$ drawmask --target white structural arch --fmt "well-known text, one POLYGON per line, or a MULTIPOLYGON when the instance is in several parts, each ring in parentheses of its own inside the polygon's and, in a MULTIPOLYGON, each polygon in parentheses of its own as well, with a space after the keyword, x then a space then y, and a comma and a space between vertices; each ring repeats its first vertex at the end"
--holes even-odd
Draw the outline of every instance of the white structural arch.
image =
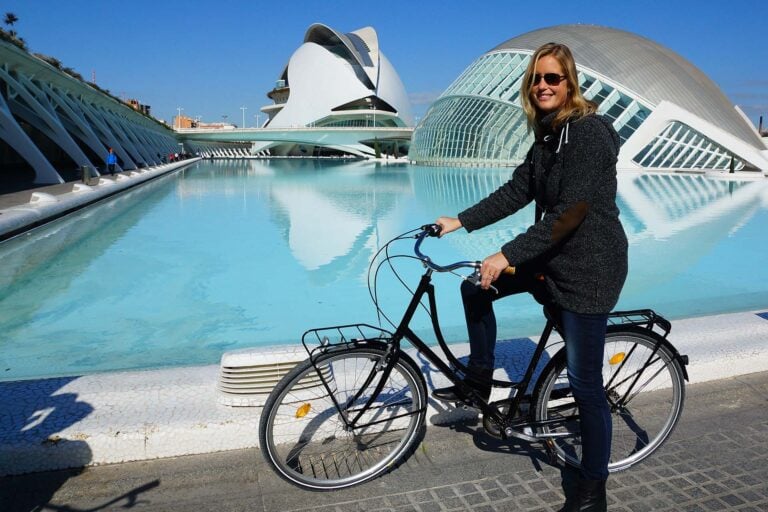
MULTIPOLYGON (((323 137, 312 135, 294 143, 281 136, 269 141, 252 134, 250 140, 261 140, 252 144, 253 154, 291 155, 316 154, 328 151, 364 156, 374 156, 377 136, 369 137, 368 129, 376 130, 382 128, 402 129, 413 125, 413 118, 407 93, 395 69, 380 49, 377 33, 371 26, 348 33, 342 33, 322 24, 313 24, 306 32, 303 43, 293 54, 273 88, 267 95, 274 102, 260 109, 269 116, 263 127, 272 130, 306 128, 360 128, 361 139, 350 142, 332 136, 326 143, 323 137)), ((410 140, 405 138, 398 141, 385 141, 387 152, 405 147, 410 140)), ((196 139, 194 133, 184 133, 188 140, 196 139)), ((234 140, 237 132, 227 135, 228 140, 234 140)))
POLYGON ((703 72, 676 53, 650 40, 628 32, 591 25, 559 25, 530 32, 508 40, 480 57, 468 67, 431 107, 415 131, 409 157, 419 163, 446 165, 515 165, 521 161, 532 141, 519 98, 522 77, 535 49, 548 42, 564 43, 570 47, 576 60, 580 87, 584 96, 600 105, 598 112, 611 120, 622 141, 618 166, 625 169, 662 170, 688 169, 768 171, 768 149, 755 128, 744 115, 703 72))
POLYGON ((117 170, 128 170, 160 164, 164 155, 178 150, 176 134, 167 127, 135 110, 94 87, 63 72, 41 58, 34 56, 7 42, 0 40, 0 137, 2 152, 0 183, 10 183, 12 187, 32 187, 74 180, 82 166, 88 166, 97 174, 106 167, 106 157, 109 147, 113 149, 118 158, 117 170))

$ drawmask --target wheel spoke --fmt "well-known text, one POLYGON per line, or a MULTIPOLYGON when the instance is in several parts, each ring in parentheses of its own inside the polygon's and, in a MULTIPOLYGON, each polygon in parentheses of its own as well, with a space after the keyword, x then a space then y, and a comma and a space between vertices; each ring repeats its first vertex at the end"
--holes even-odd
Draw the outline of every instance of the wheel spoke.
POLYGON ((333 489, 351 486, 374 477, 396 464, 421 439, 426 411, 426 390, 416 366, 401 356, 390 371, 375 368, 383 359, 383 349, 357 347, 344 352, 321 355, 315 361, 315 366, 325 368, 324 385, 305 387, 298 385, 318 372, 308 362, 296 368, 277 385, 262 413, 260 440, 267 459, 281 476, 305 488, 318 489, 333 489), (348 426, 341 414, 355 423, 348 426), (382 389, 378 395, 372 396, 376 389, 382 389))
MULTIPOLYGON (((625 469, 649 456, 666 440, 676 424, 681 413, 684 399, 684 385, 682 373, 670 351, 655 338, 641 333, 629 332, 625 333, 609 333, 606 338, 604 368, 604 381, 607 385, 606 394, 613 420, 611 457, 608 470, 614 471, 625 469)), ((541 434, 555 434, 569 431, 578 432, 578 420, 575 414, 567 418, 562 418, 564 414, 577 412, 576 404, 570 392, 563 354, 555 357, 545 371, 534 393, 535 410, 534 417, 537 421, 560 420, 553 423, 544 423, 538 428, 541 434)), ((578 466, 581 455, 581 446, 577 436, 569 438, 553 439, 553 443, 558 456, 569 464, 578 466)))

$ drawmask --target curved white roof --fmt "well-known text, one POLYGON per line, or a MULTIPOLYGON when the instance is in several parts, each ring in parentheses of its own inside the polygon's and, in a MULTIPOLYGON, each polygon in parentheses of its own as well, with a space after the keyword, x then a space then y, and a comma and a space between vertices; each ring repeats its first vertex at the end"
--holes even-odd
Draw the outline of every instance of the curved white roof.
POLYGON ((628 32, 600 26, 576 24, 554 26, 529 32, 508 40, 491 50, 520 50, 533 51, 543 44, 550 42, 563 43, 570 47, 579 66, 596 71, 641 96, 656 105, 663 100, 669 101, 758 148, 764 151, 765 147, 753 127, 736 109, 715 83, 695 66, 673 51, 645 38, 628 32))
POLYGON ((339 107, 368 97, 375 96, 395 109, 400 120, 408 126, 413 122, 409 99, 402 83, 394 68, 379 48, 378 36, 372 27, 366 27, 344 34, 322 24, 312 24, 306 32, 303 44, 294 52, 281 76, 287 80, 290 93, 286 102, 270 121, 269 127, 305 126, 326 116, 339 107))
POLYGON ((339 32, 323 24, 317 23, 309 26, 304 39, 304 43, 314 43, 324 46, 343 45, 357 64, 362 67, 366 74, 369 88, 376 89, 379 60, 379 50, 377 34, 372 27, 365 27, 347 34, 339 32))

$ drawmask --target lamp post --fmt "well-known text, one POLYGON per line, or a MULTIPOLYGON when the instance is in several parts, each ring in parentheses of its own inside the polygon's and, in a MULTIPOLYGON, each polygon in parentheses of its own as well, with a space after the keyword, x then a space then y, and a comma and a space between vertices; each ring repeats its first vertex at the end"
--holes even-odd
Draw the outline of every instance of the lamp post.
POLYGON ((177 119, 177 127, 175 128, 179 129, 181 126, 181 113, 184 109, 180 107, 177 107, 178 114, 177 119))
POLYGON ((245 126, 245 110, 247 110, 247 107, 244 106, 240 107, 240 108, 242 112, 242 127, 244 130, 245 126))
POLYGON ((254 116, 256 120, 256 128, 260 128, 261 127, 260 122, 260 114, 254 114, 254 116))

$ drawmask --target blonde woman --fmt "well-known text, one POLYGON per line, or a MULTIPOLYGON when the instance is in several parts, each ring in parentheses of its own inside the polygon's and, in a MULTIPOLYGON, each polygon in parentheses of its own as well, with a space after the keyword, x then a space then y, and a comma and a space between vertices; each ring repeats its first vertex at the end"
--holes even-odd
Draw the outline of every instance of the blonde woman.
MULTIPOLYGON (((486 397, 490 394, 496 339, 496 323, 492 302, 511 294, 527 291, 559 312, 559 324, 566 344, 568 376, 579 411, 582 439, 582 460, 577 486, 566 487, 567 500, 563 511, 607 510, 605 488, 611 441, 611 416, 603 389, 602 368, 607 315, 616 304, 627 274, 627 239, 620 223, 616 197, 616 164, 620 140, 609 121, 595 114, 596 105, 583 97, 580 91, 574 59, 568 46, 549 42, 534 52, 523 79, 521 98, 535 141, 524 162, 516 168, 511 179, 488 197, 454 217, 440 217, 437 221, 444 235, 463 227, 471 232, 507 217, 535 200, 537 210, 535 222, 528 230, 506 243, 482 262, 480 287, 464 281, 462 292, 471 349, 466 381, 486 397), (505 272, 511 266, 515 273, 505 272)), ((450 401, 459 398, 454 387, 433 390, 434 397, 450 401)))

